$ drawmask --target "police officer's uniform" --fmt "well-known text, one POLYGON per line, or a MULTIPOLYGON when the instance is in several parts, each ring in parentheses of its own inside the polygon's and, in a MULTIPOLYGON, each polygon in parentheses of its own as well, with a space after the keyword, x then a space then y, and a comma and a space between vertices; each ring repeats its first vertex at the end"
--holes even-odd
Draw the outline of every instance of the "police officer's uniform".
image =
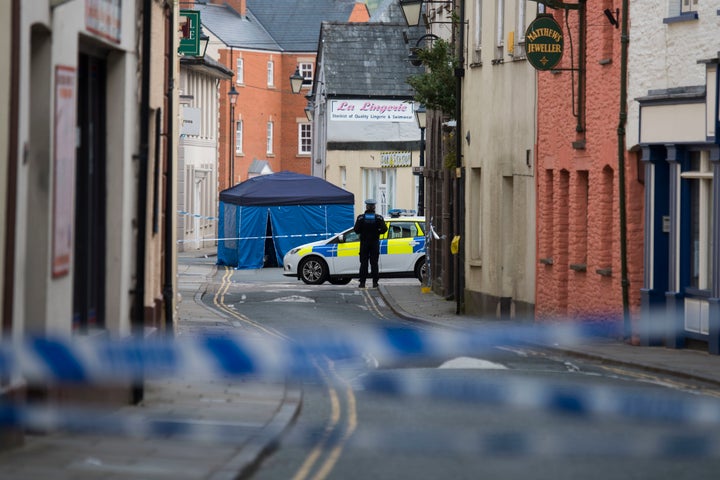
POLYGON ((379 237, 387 231, 387 226, 384 219, 381 215, 375 213, 375 200, 369 199, 365 201, 366 207, 366 211, 357 217, 354 227, 354 231, 360 235, 360 249, 359 254, 360 258, 359 285, 360 288, 365 288, 365 284, 368 274, 368 262, 372 273, 373 287, 378 287, 379 273, 378 262, 380 251, 380 244, 379 237))

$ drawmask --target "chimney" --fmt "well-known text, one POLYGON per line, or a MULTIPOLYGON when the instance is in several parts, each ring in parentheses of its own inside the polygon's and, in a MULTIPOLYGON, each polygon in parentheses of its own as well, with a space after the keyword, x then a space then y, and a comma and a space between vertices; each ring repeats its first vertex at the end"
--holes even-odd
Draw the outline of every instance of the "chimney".
POLYGON ((220 4, 227 4, 242 16, 245 17, 246 15, 246 0, 215 0, 215 3, 220 4))

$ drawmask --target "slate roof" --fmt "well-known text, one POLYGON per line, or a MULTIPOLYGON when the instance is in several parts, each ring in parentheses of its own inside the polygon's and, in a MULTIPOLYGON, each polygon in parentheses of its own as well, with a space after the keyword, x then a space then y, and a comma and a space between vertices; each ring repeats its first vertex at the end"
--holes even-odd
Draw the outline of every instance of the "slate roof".
POLYGON ((413 98, 414 92, 405 81, 409 76, 422 73, 423 68, 413 66, 408 59, 410 45, 405 41, 404 32, 408 35, 408 25, 397 23, 324 23, 321 28, 318 67, 323 69, 325 93, 329 97, 398 98, 413 98))
POLYGON ((254 15, 249 10, 244 18, 228 5, 206 4, 196 3, 195 9, 201 11, 201 21, 203 28, 208 30, 223 41, 228 46, 239 48, 278 51, 282 50, 281 46, 276 42, 254 15))
POLYGON ((319 34, 322 21, 339 22, 347 22, 355 6, 356 0, 247 0, 247 8, 262 24, 285 52, 317 52, 319 34))

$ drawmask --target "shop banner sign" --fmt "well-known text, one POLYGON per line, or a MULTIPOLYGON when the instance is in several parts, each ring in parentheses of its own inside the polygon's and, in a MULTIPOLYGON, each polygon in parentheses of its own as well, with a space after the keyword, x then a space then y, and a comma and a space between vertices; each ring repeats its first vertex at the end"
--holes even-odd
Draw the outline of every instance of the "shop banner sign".
POLYGON ((180 22, 181 28, 180 27, 181 35, 178 50, 179 54, 194 56, 198 56, 200 53, 199 30, 200 26, 200 12, 192 10, 181 10, 180 13, 181 20, 185 20, 180 22))
POLYGON ((333 100, 331 103, 330 120, 337 121, 389 122, 415 122, 413 103, 400 100, 395 101, 391 100, 333 100))
POLYGON ((526 55, 528 60, 533 67, 538 70, 549 70, 556 66, 561 60, 563 53, 563 33, 560 26, 551 15, 539 15, 528 27, 525 34, 526 44, 526 55))

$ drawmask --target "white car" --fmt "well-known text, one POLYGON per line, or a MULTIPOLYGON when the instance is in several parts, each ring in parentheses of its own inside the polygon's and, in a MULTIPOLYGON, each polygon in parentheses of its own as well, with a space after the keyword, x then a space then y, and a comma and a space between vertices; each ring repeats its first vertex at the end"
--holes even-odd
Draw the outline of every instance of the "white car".
MULTIPOLYGON (((307 284, 317 285, 328 281, 333 284, 342 285, 349 283, 351 279, 359 276, 359 235, 351 228, 328 239, 310 243, 293 248, 283 257, 284 276, 297 277, 307 284)), ((385 219, 389 230, 381 236, 380 246, 379 269, 381 278, 394 277, 414 277, 422 281, 426 271, 426 254, 425 221, 423 217, 400 217, 385 219)))

